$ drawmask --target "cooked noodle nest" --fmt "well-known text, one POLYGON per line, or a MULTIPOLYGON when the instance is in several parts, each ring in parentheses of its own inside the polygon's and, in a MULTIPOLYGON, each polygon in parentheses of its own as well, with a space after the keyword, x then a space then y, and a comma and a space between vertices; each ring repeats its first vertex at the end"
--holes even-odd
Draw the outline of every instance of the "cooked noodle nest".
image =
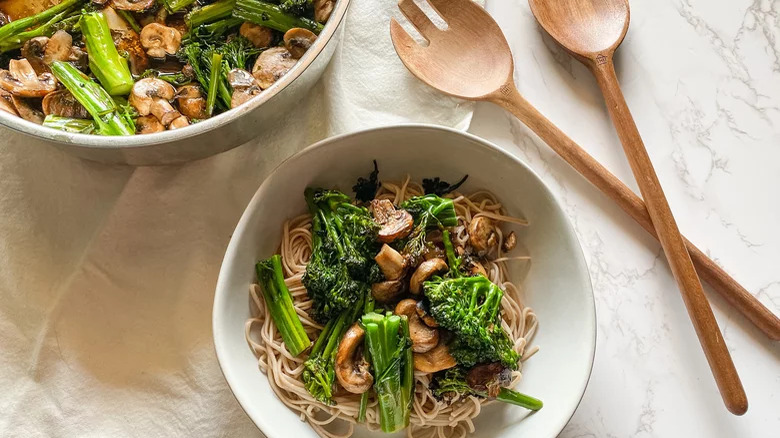
MULTIPOLYGON (((352 394, 334 396, 335 406, 328 406, 314 399, 305 388, 301 377, 306 356, 293 357, 286 349, 265 304, 258 286, 254 285, 250 290, 253 316, 246 321, 245 330, 246 338, 257 358, 260 370, 267 375, 271 387, 276 395, 286 406, 299 414, 301 420, 307 422, 319 436, 326 438, 346 438, 352 435, 357 424, 361 396, 352 394)), ((415 392, 409 428, 405 429, 409 438, 462 438, 475 431, 474 420, 491 401, 471 396, 460 397, 448 404, 435 399, 428 388, 432 375, 415 371, 415 392)), ((505 291, 502 302, 503 327, 514 341, 514 348, 522 357, 519 369, 513 372, 512 387, 521 380, 522 363, 538 351, 538 347, 527 347, 538 327, 537 317, 531 308, 523 303, 519 287, 510 280, 507 263, 511 261, 522 262, 529 257, 508 257, 501 252, 504 237, 500 226, 495 228, 499 238, 497 254, 483 264, 489 279, 505 291)), ((296 311, 310 339, 315 339, 323 327, 307 314, 313 305, 301 281, 312 251, 311 215, 305 214, 284 222, 280 251, 286 283, 292 296, 296 311)), ((466 246, 468 225, 475 217, 486 216, 500 223, 508 223, 525 226, 527 221, 506 215, 502 205, 492 193, 483 190, 466 195, 456 192, 452 194, 459 223, 453 238, 455 244, 466 246)), ((375 198, 391 200, 397 206, 407 199, 424 194, 423 187, 407 178, 401 183, 382 183, 375 198)), ((372 398, 369 402, 364 425, 370 430, 379 430, 379 418, 376 400, 372 398)))

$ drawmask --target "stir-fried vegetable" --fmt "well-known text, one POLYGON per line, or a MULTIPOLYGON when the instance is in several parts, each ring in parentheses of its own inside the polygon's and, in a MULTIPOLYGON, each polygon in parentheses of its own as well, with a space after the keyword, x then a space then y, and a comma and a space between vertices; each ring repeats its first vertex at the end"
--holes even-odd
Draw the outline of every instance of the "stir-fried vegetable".
POLYGON ((73 95, 87 110, 92 116, 97 127, 96 132, 102 135, 131 135, 135 133, 135 127, 132 120, 117 104, 106 90, 70 64, 58 61, 52 64, 51 69, 54 75, 73 95))
POLYGON ((67 27, 68 24, 74 24, 75 19, 67 23, 63 23, 77 8, 86 3, 86 0, 65 0, 60 3, 46 10, 34 15, 16 20, 0 27, 0 52, 4 52, 21 47, 28 40, 38 36, 50 36, 58 29, 67 27))
POLYGON ((75 133, 90 134, 95 131, 95 123, 91 120, 62 117, 51 114, 44 119, 43 126, 63 131, 75 133))
POLYGON ((259 0, 236 0, 233 16, 253 23, 283 32, 285 32, 293 28, 302 28, 307 29, 318 35, 323 28, 323 25, 309 18, 297 16, 285 11, 279 6, 259 0))
POLYGON ((426 240, 427 236, 427 232, 433 229, 456 226, 457 224, 457 217, 452 200, 430 194, 424 196, 414 197, 409 199, 400 206, 409 212, 415 218, 415 225, 403 248, 403 252, 410 260, 417 261, 421 260, 425 251, 429 245, 426 240))
POLYGON ((268 259, 256 263, 256 271, 260 287, 266 304, 277 328, 281 335, 287 349, 293 356, 297 356, 309 347, 311 343, 295 310, 290 293, 284 281, 281 262, 281 256, 275 255, 268 259))
MULTIPOLYGON (((462 368, 457 367, 438 374, 433 380, 431 390, 435 397, 441 399, 451 398, 455 395, 469 395, 483 398, 487 398, 490 396, 486 390, 474 388, 467 382, 466 375, 462 368)), ((496 388, 495 399, 501 402, 520 406, 533 411, 540 410, 543 406, 542 401, 527 395, 505 387, 496 388)))
POLYGON ((408 321, 406 317, 391 314, 383 315, 376 313, 368 313, 362 317, 361 321, 366 333, 366 339, 372 362, 374 377, 374 387, 379 404, 379 413, 380 425, 383 432, 392 433, 400 430, 408 426, 411 409, 413 388, 413 360, 408 321))
POLYGON ((79 22, 80 27, 84 37, 89 58, 90 69, 109 94, 115 96, 123 96, 129 94, 134 82, 128 66, 127 60, 119 55, 105 17, 102 13, 98 12, 84 13, 79 22))

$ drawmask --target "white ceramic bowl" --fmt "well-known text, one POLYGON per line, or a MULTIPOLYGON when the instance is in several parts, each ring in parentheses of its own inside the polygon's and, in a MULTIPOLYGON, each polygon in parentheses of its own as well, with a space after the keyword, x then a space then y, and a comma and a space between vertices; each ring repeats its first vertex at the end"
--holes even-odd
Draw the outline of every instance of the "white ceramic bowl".
MULTIPOLYGON (((545 408, 531 415, 521 408, 496 404, 487 407, 475 422, 478 438, 554 437, 561 431, 573 414, 586 388, 594 359, 596 328, 595 307, 588 270, 574 231, 558 202, 539 177, 522 162, 489 143, 471 135, 443 128, 420 125, 408 125, 370 130, 324 140, 296 155, 280 165, 258 190, 245 211, 232 237, 219 275, 213 312, 213 331, 217 356, 227 382, 246 413, 269 438, 316 437, 312 429, 279 401, 272 391, 244 337, 244 322, 250 315, 248 288, 255 278, 254 265, 257 260, 271 256, 279 245, 282 225, 285 220, 306 211, 303 193, 306 186, 338 187, 348 193, 356 178, 370 172, 372 159, 378 160, 381 180, 401 180, 408 172, 415 180, 436 176, 454 182, 464 174, 471 175, 462 190, 466 192, 484 188, 493 191, 512 214, 528 218, 530 226, 519 230, 518 241, 532 257, 530 267, 513 272, 515 279, 521 278, 527 304, 534 308, 541 324, 532 344, 540 345, 540 351, 523 365, 523 381, 517 389, 543 400, 545 408)), ((358 426, 356 436, 380 436, 381 432, 371 433, 358 426)))

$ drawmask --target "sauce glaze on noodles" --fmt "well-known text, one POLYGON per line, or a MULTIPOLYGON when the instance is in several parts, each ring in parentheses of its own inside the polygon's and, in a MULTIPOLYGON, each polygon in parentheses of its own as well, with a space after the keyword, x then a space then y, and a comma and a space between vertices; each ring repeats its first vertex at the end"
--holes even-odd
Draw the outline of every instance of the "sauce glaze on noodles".
MULTIPOLYGON (((308 422, 318 435, 328 438, 345 438, 351 436, 356 425, 360 401, 360 395, 345 394, 334 397, 336 406, 327 406, 313 399, 304 387, 301 377, 306 356, 294 357, 287 351, 268 312, 258 286, 254 285, 250 291, 254 316, 245 322, 246 339, 258 359, 259 369, 268 376, 273 391, 284 404, 299 414, 302 421, 308 422)), ((470 396, 462 397, 449 404, 437 401, 427 389, 431 379, 429 374, 415 372, 415 395, 407 436, 411 438, 462 438, 475 430, 473 420, 489 401, 470 396)), ((285 221, 280 252, 287 285, 292 295, 296 310, 310 338, 315 340, 322 327, 307 315, 312 303, 301 280, 311 253, 311 217, 307 214, 285 221)), ((490 280, 503 288, 505 292, 502 302, 503 326, 515 343, 514 347, 525 361, 537 351, 538 347, 525 348, 537 329, 538 321, 532 309, 523 304, 519 288, 508 279, 507 262, 511 260, 524 260, 528 257, 506 257, 501 252, 503 237, 498 226, 499 250, 484 266, 490 280)), ((469 223, 477 216, 488 216, 499 222, 527 225, 527 221, 506 216, 502 204, 488 191, 479 191, 469 195, 453 194, 459 225, 453 235, 456 244, 465 245, 468 237, 466 231, 469 223)), ((408 198, 423 194, 423 188, 408 177, 401 184, 383 183, 376 198, 390 199, 397 206, 408 198)), ((376 400, 371 400, 368 406, 365 426, 372 430, 379 430, 379 420, 376 400)), ((513 387, 521 378, 521 368, 513 372, 513 387)))

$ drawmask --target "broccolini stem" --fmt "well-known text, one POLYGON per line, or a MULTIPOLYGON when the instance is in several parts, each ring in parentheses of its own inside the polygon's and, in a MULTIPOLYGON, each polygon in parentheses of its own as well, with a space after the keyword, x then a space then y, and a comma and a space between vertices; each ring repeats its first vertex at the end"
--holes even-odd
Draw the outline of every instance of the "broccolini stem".
POLYGON ((128 11, 119 9, 121 10, 115 10, 130 26, 135 32, 140 33, 142 29, 132 14, 128 11))
POLYGON ((189 6, 197 0, 161 0, 166 9, 171 13, 176 12, 189 6))
POLYGON ((108 92, 69 63, 57 61, 51 65, 52 74, 71 92, 78 102, 82 104, 92 116, 97 126, 97 132, 102 135, 135 135, 135 129, 125 118, 120 115, 116 104, 108 92))
POLYGON ((85 0, 65 0, 60 3, 46 10, 34 15, 16 20, 0 27, 0 43, 12 36, 25 31, 56 16, 77 6, 85 3, 85 0))
POLYGON ((236 4, 232 14, 233 16, 256 24, 274 29, 281 32, 285 32, 292 28, 304 28, 309 30, 318 35, 323 28, 323 25, 313 20, 304 17, 300 17, 284 12, 279 6, 262 1, 256 0, 236 0, 236 4))
MULTIPOLYGON (((410 414, 412 406, 412 399, 414 388, 414 374, 413 353, 412 348, 407 346, 405 349, 402 367, 401 394, 401 406, 404 410, 404 416, 403 420, 404 424, 408 426, 410 418, 410 414)), ((402 316, 401 321, 401 325, 403 338, 402 341, 410 339, 410 332, 408 320, 407 316, 402 316)))
POLYGON ((543 402, 535 398, 507 388, 501 388, 501 389, 496 399, 503 402, 523 407, 533 411, 539 411, 543 406, 543 402))
POLYGON ((74 10, 70 9, 60 13, 52 18, 47 22, 33 29, 18 33, 0 41, 0 53, 20 48, 29 40, 41 36, 51 37, 59 29, 67 30, 73 27, 78 21, 79 16, 73 16, 74 10))
POLYGON ((211 63, 211 67, 208 91, 206 105, 206 110, 210 117, 213 114, 214 106, 216 102, 217 93, 219 89, 219 85, 221 82, 221 73, 222 55, 216 52, 212 54, 211 63))
POLYGON ((309 347, 311 343, 295 310, 290 293, 284 281, 281 262, 281 256, 277 254, 266 260, 258 262, 256 266, 257 277, 267 306, 274 322, 277 327, 288 350, 293 356, 297 356, 309 347))
POLYGON ((92 120, 71 118, 58 116, 51 114, 44 119, 43 126, 67 132, 89 134, 95 130, 95 124, 92 120))
MULTIPOLYGON (((203 24, 215 22, 230 17, 235 6, 235 0, 219 0, 220 1, 195 9, 187 15, 187 22, 190 29, 194 29, 203 24)), ((241 21, 237 20, 239 25, 241 21)))
POLYGON ((460 266, 461 262, 460 258, 456 255, 449 230, 444 229, 442 233, 443 237, 443 241, 445 248, 445 252, 448 262, 449 272, 452 277, 461 277, 460 266))
POLYGON ((115 96, 129 94, 134 83, 128 65, 127 60, 119 55, 110 32, 106 18, 101 12, 90 12, 82 15, 79 24, 84 37, 89 58, 90 69, 109 94, 115 96))

